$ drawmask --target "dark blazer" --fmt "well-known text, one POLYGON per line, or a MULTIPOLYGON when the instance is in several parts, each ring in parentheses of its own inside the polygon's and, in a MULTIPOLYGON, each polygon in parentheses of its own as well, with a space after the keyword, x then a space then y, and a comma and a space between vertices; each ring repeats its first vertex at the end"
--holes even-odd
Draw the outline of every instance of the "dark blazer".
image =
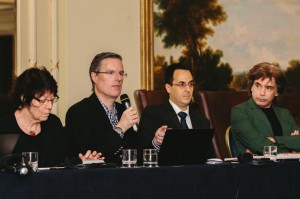
MULTIPOLYGON (((173 108, 169 102, 159 105, 155 105, 146 107, 143 111, 140 122, 139 127, 139 133, 141 141, 142 148, 153 148, 152 141, 156 132, 158 128, 164 125, 168 125, 168 128, 178 129, 182 128, 179 120, 173 108)), ((210 124, 209 120, 202 115, 197 110, 193 110, 190 105, 189 113, 191 120, 192 125, 194 129, 201 128, 210 128, 210 124)))
MULTIPOLYGON (((123 138, 122 139, 118 133, 114 131, 109 119, 105 111, 95 93, 93 93, 90 97, 86 98, 70 107, 66 115, 66 128, 68 137, 70 141, 70 150, 69 155, 77 157, 79 153, 84 153, 88 150, 95 150, 101 152, 105 158, 105 162, 114 162, 120 165, 120 153, 122 148, 138 148, 138 139, 137 134, 132 128, 128 129, 123 138)), ((121 104, 116 102, 116 107, 119 120, 122 114, 125 109, 121 104)))
POLYGON ((278 147, 278 152, 300 151, 300 136, 289 136, 295 130, 300 130, 300 127, 296 125, 295 121, 293 117, 287 109, 276 107, 278 106, 273 106, 276 115, 282 127, 283 136, 274 136, 272 128, 270 123, 263 111, 256 105, 252 98, 247 101, 238 105, 233 107, 231 113, 231 121, 233 137, 234 142, 238 152, 241 154, 245 152, 246 148, 250 149, 254 153, 258 154, 262 154, 264 146, 268 146, 275 145, 269 140, 265 137, 270 136, 275 137, 278 147))

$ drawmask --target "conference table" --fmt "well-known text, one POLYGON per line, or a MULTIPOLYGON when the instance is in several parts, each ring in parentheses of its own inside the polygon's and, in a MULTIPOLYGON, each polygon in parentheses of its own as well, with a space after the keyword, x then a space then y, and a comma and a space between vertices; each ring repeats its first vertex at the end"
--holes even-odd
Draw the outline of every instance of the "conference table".
POLYGON ((25 177, 21 177, 14 173, 0 172, 0 199, 11 199, 16 198, 29 199, 44 198, 42 199, 71 198, 119 198, 141 199, 152 198, 162 198, 166 199, 171 198, 219 198, 260 199, 258 198, 271 199, 300 198, 300 163, 298 162, 288 162, 272 163, 264 165, 255 165, 243 163, 235 163, 211 164, 180 166, 169 166, 153 168, 108 168, 86 169, 44 170, 34 173, 25 177))

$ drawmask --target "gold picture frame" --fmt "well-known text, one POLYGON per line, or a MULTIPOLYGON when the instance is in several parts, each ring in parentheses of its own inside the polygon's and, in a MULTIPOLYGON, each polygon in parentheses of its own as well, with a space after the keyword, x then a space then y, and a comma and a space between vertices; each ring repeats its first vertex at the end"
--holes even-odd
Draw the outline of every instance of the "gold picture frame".
POLYGON ((141 45, 141 52, 140 56, 141 58, 141 88, 149 90, 153 90, 154 85, 153 74, 153 58, 154 50, 153 45, 154 41, 153 14, 153 0, 140 0, 140 6, 141 4, 140 11, 141 19, 140 23, 141 45))

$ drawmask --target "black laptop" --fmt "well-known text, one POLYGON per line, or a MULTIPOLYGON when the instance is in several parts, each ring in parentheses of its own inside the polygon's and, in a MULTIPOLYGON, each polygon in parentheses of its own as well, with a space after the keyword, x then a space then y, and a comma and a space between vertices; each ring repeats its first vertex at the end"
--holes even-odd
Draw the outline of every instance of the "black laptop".
POLYGON ((185 165, 202 164, 207 161, 208 153, 212 144, 212 140, 214 133, 214 129, 171 129, 167 130, 162 144, 159 153, 158 158, 158 162, 159 166, 168 166, 185 165))
POLYGON ((20 134, 12 132, 13 133, 1 133, 0 131, 0 158, 5 156, 11 154, 18 140, 20 134))

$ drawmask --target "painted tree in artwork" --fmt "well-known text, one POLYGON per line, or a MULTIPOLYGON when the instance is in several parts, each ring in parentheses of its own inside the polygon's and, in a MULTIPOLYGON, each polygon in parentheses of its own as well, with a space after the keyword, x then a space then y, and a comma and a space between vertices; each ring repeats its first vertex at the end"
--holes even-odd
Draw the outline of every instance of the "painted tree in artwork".
POLYGON ((186 62, 190 64, 195 75, 195 79, 198 85, 200 84, 200 88, 208 90, 217 90, 222 88, 213 88, 216 86, 209 86, 208 82, 213 78, 207 75, 212 70, 207 67, 214 67, 221 71, 223 70, 225 74, 217 76, 229 81, 224 83, 228 86, 232 78, 232 71, 229 64, 221 64, 219 59, 214 65, 206 61, 210 59, 204 58, 209 55, 213 56, 217 55, 212 53, 217 53, 219 58, 223 56, 221 51, 216 52, 212 50, 207 51, 206 39, 214 34, 213 26, 216 26, 223 22, 227 19, 227 16, 221 5, 219 5, 217 0, 155 0, 155 3, 158 7, 159 11, 154 14, 154 23, 156 35, 161 37, 165 48, 178 47, 182 47, 185 49, 183 54, 186 58, 186 62), (223 75, 229 76, 227 78, 223 75))
POLYGON ((300 60, 291 60, 289 63, 289 65, 286 70, 285 73, 287 77, 288 81, 287 88, 288 91, 300 91, 300 80, 299 82, 300 76, 300 60))

